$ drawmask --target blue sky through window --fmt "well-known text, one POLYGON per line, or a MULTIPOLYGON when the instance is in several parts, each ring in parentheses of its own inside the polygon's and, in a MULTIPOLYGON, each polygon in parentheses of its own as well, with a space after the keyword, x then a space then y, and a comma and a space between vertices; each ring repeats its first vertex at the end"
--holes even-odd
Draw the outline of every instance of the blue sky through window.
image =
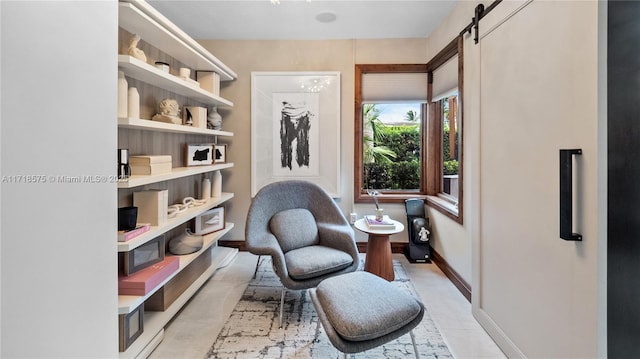
POLYGON ((415 111, 418 114, 420 114, 421 103, 382 103, 375 106, 380 109, 380 113, 379 118, 383 123, 392 123, 399 122, 405 120, 407 112, 411 110, 415 111))

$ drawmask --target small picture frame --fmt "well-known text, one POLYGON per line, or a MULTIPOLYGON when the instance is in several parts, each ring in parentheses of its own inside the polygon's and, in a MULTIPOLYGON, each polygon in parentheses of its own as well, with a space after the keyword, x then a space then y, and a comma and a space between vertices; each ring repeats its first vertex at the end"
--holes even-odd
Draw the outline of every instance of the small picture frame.
POLYGON ((226 225, 225 218, 225 207, 217 207, 203 213, 195 218, 195 227, 193 232, 198 235, 202 235, 210 233, 224 229, 226 225))
POLYGON ((216 145, 218 144, 214 145, 214 163, 226 163, 226 155, 227 145, 216 145))
POLYGON ((163 261, 165 257, 165 240, 164 235, 160 235, 144 244, 127 252, 123 252, 123 273, 128 276, 138 271, 156 263, 163 261))
POLYGON ((131 312, 127 314, 123 314, 119 315, 119 351, 122 352, 126 351, 133 342, 143 333, 144 319, 144 302, 131 312))
POLYGON ((187 145, 187 154, 186 158, 187 166, 208 165, 213 164, 213 155, 214 149, 212 145, 208 144, 195 144, 193 145, 187 145))

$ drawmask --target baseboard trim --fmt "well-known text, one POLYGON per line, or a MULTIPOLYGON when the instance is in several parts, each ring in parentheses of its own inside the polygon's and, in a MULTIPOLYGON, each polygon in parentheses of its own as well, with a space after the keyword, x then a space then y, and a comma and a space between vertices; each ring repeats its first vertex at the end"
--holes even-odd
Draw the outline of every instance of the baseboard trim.
POLYGON ((246 245, 246 241, 242 240, 219 240, 218 243, 219 246, 234 248, 236 248, 240 251, 247 251, 246 245))
MULTIPOLYGON (((218 243, 221 246, 240 249, 238 250, 242 251, 247 251, 246 242, 241 240, 219 240, 218 243)), ((408 243, 396 242, 391 242, 392 253, 404 253, 405 248, 408 243)), ((366 253, 367 242, 358 242, 356 243, 359 253, 366 253)))
MULTIPOLYGON (((431 258, 433 263, 440 268, 440 269, 450 280, 469 302, 471 302, 471 286, 447 263, 445 259, 441 256, 431 247, 431 258)), ((246 242, 242 240, 219 240, 218 243, 221 246, 239 249, 241 251, 247 251, 246 242)), ((408 243, 402 242, 391 242, 391 247, 392 253, 404 254, 408 243)), ((367 242, 358 242, 356 243, 359 253, 366 253, 367 242)))
POLYGON ((471 302, 471 286, 449 265, 444 258, 440 255, 431 247, 431 258, 433 263, 440 268, 440 269, 450 280, 469 302, 471 302))
POLYGON ((515 344, 482 308, 472 305, 472 312, 473 316, 506 356, 508 358, 527 358, 524 354, 515 344))

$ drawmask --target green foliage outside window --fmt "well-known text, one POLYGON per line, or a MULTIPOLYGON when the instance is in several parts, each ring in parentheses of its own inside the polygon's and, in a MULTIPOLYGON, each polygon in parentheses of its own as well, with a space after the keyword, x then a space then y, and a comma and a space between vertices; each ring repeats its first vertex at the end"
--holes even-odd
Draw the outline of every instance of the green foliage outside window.
MULTIPOLYGON (((379 111, 375 104, 366 104, 364 109, 365 133, 363 137, 364 147, 364 187, 369 189, 390 190, 419 190, 421 171, 420 163, 421 155, 421 139, 419 123, 408 125, 386 125, 379 120, 379 111)), ((443 175, 453 175, 458 174, 458 161, 450 155, 449 138, 449 127, 446 121, 443 131, 443 175)), ((413 111, 409 111, 404 118, 412 122, 419 122, 419 115, 413 111)))
MULTIPOLYGON (((443 175, 454 175, 458 174, 458 161, 452 158, 450 153, 449 138, 449 128, 445 127, 443 134, 443 175)), ((458 140, 456 135, 456 149, 458 140)))
POLYGON ((369 162, 364 164, 365 176, 366 188, 377 189, 400 190, 420 189, 420 144, 421 138, 418 125, 400 126, 388 126, 383 124, 377 129, 380 134, 379 141, 375 142, 375 147, 381 147, 386 149, 395 156, 386 160, 369 162))

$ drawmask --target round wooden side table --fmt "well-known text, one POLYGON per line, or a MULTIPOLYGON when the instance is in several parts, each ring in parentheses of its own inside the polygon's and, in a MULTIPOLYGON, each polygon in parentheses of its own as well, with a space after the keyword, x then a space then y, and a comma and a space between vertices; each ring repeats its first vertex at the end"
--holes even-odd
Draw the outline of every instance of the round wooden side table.
POLYGON ((355 228, 363 232, 368 234, 368 238, 365 261, 365 271, 369 272, 390 281, 394 280, 394 275, 393 264, 390 240, 390 235, 402 232, 404 229, 404 225, 398 221, 392 220, 396 228, 383 230, 375 229, 370 229, 364 218, 357 220, 354 224, 355 228))

